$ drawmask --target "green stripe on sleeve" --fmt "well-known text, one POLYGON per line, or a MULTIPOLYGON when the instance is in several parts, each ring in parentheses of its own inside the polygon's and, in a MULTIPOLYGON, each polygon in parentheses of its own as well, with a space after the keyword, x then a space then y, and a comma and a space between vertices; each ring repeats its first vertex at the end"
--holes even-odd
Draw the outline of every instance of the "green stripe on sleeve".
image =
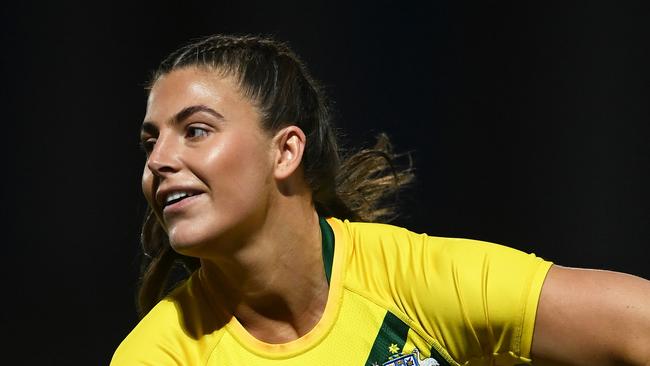
POLYGON ((409 329, 408 325, 406 324, 393 314, 387 311, 387 312, 372 347, 365 365, 367 366, 380 365, 389 360, 390 356, 394 355, 403 351, 409 329))

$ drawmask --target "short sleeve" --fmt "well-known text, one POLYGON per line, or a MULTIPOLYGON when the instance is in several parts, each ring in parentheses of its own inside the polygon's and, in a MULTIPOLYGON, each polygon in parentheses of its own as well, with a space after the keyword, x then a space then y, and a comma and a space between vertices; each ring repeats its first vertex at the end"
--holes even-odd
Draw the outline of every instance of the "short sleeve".
POLYGON ((415 233, 395 226, 376 224, 355 224, 346 222, 350 240, 353 244, 346 284, 354 291, 372 299, 408 322, 410 327, 438 349, 445 352, 460 365, 514 365, 530 363, 530 352, 538 301, 546 274, 552 264, 534 255, 501 245, 475 240, 436 237, 415 233))
POLYGON ((474 360, 493 359, 497 365, 512 365, 530 362, 530 353, 537 307, 543 283, 551 264, 534 255, 503 246, 479 241, 460 239, 444 239, 427 237, 422 249, 426 258, 421 291, 432 295, 431 299, 419 299, 422 306, 429 313, 428 330, 439 336, 447 351, 461 363, 474 360))

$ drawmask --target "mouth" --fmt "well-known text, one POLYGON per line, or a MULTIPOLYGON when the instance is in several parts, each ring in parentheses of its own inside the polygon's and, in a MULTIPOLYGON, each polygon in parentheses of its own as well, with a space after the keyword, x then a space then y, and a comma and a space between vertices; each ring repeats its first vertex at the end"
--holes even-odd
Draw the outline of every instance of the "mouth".
POLYGON ((159 206, 164 212, 169 208, 177 206, 181 206, 184 202, 191 201, 192 198, 202 193, 197 191, 187 190, 173 190, 161 194, 159 200, 159 206))
POLYGON ((194 196, 194 193, 188 192, 174 192, 166 196, 163 204, 163 208, 181 201, 187 198, 194 196))

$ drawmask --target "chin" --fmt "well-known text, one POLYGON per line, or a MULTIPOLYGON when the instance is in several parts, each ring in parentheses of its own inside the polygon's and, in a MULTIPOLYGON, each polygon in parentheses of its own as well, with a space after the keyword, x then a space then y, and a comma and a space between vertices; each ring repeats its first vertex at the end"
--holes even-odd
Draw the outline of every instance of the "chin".
POLYGON ((168 235, 170 243, 173 249, 180 254, 193 257, 202 258, 213 258, 221 256, 230 256, 241 248, 242 240, 242 233, 250 232, 249 225, 243 225, 242 220, 234 222, 231 220, 226 221, 206 215, 200 219, 188 220, 179 220, 172 223, 168 227, 168 235))
POLYGON ((208 245, 209 240, 207 240, 206 236, 193 231, 178 230, 181 228, 175 228, 168 232, 169 241, 173 250, 182 255, 199 258, 205 256, 205 250, 208 245))
POLYGON ((213 258, 217 256, 230 255, 233 249, 228 245, 233 241, 225 239, 228 235, 218 229, 218 225, 213 223, 209 224, 195 221, 175 225, 169 228, 168 235, 170 244, 173 250, 182 255, 199 258, 213 258))

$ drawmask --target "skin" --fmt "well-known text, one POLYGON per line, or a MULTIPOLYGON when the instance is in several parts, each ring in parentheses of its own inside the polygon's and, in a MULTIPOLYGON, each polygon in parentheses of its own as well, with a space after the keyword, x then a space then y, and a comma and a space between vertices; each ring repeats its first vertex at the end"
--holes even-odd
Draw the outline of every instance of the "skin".
POLYGON ((553 266, 548 274, 543 287, 538 307, 531 353, 535 365, 650 365, 650 281, 630 275, 611 271, 581 269, 553 266))
POLYGON ((202 263, 201 269, 215 291, 227 291, 229 295, 224 304, 248 331, 260 340, 272 343, 281 343, 295 339, 305 334, 315 326, 324 311, 328 289, 321 257, 321 235, 310 192, 303 178, 300 164, 305 144, 305 135, 297 126, 288 126, 273 134, 262 129, 260 115, 254 103, 241 95, 234 79, 213 70, 188 68, 174 71, 158 79, 151 90, 141 136, 147 155, 142 181, 143 193, 168 234, 172 247, 180 253, 200 258, 202 263), (191 190, 195 195, 176 204, 165 207, 159 199, 171 190, 191 190))
MULTIPOLYGON (((155 84, 149 97, 144 126, 154 126, 155 130, 142 136, 146 146, 151 146, 142 182, 145 195, 164 225, 174 249, 186 255, 209 256, 214 248, 206 248, 212 238, 219 237, 235 238, 248 231, 250 226, 260 223, 261 208, 270 198, 271 140, 259 127, 259 117, 255 109, 243 98, 236 93, 231 80, 186 70, 173 73, 162 78, 155 84), (186 208, 178 210, 163 209, 155 194, 177 187, 182 187, 200 193, 191 198, 192 202, 186 208), (188 108, 202 108, 195 113, 187 112, 179 121, 177 115, 188 108)), ((225 241, 219 251, 234 250, 226 247, 233 244, 225 241)))
MULTIPOLYGON (((235 80, 214 70, 188 68, 174 71, 158 79, 151 90, 141 137, 148 154, 142 180, 143 192, 166 231, 175 251, 202 259, 201 269, 215 291, 229 293, 222 300, 224 305, 255 338, 270 343, 283 343, 297 339, 313 328, 322 316, 327 299, 328 288, 322 264, 320 230, 310 191, 305 183, 300 165, 306 141, 304 133, 297 126, 288 126, 274 133, 263 130, 256 105, 240 94, 235 80), (169 189, 180 188, 194 192, 194 196, 178 205, 165 208, 157 196, 169 189)), ((637 277, 613 272, 575 269, 553 266, 546 279, 540 297, 531 352, 535 365, 650 365, 650 282, 637 277)))

